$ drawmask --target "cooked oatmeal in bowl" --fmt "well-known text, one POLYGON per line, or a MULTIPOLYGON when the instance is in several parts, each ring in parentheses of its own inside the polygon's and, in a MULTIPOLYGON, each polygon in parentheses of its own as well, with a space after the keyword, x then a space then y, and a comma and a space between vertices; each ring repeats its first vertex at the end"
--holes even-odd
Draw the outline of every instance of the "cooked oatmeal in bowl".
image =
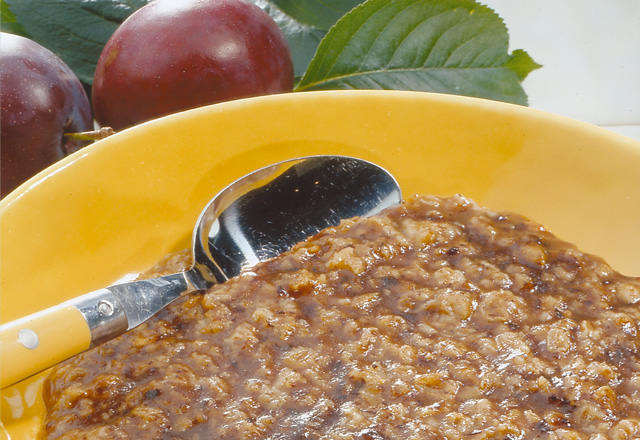
MULTIPOLYGON (((461 196, 448 197, 420 196, 372 217, 349 219, 304 241, 285 254, 258 265, 203 294, 186 295, 135 330, 55 367, 45 385, 47 439, 321 439, 325 440, 534 439, 622 440, 640 438, 640 279, 619 275, 601 259, 584 253, 529 220, 515 214, 492 212, 461 196)), ((161 275, 189 265, 186 252, 169 257, 154 272, 161 275)))

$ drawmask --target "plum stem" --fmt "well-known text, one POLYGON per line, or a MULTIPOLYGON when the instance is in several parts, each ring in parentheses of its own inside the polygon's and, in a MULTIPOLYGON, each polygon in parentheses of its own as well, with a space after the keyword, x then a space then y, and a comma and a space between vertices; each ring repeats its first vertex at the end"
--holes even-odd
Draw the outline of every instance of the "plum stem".
POLYGON ((65 136, 71 139, 80 140, 92 140, 94 141, 103 139, 116 133, 112 127, 103 127, 98 130, 85 132, 71 133, 64 133, 64 137, 65 136))

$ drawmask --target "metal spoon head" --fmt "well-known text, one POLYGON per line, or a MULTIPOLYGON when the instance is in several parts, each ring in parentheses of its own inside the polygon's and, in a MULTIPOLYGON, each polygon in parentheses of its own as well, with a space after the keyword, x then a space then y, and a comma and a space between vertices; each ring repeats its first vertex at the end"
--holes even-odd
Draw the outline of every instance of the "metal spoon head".
POLYGON ((402 197, 399 185, 390 173, 375 164, 360 159, 342 156, 313 156, 282 162, 263 168, 245 176, 225 188, 205 207, 194 230, 193 243, 194 266, 190 271, 190 280, 197 288, 205 289, 239 274, 244 268, 276 256, 290 249, 296 244, 328 227, 337 225, 341 220, 358 216, 369 216, 400 202, 402 197))

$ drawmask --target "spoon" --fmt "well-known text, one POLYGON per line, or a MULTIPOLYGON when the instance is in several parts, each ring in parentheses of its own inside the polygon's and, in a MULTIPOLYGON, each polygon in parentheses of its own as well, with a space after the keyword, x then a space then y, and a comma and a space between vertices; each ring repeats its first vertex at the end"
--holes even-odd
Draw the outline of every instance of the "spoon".
POLYGON ((109 340, 139 325, 186 292, 203 291, 240 274, 245 268, 276 256, 312 235, 347 218, 372 215, 401 201, 401 191, 396 181, 387 171, 372 163, 359 159, 342 156, 313 156, 280 162, 255 171, 239 179, 221 191, 206 205, 195 226, 192 242, 193 266, 182 273, 114 285, 74 298, 59 305, 0 326, 1 387, 5 388, 86 350, 109 340))

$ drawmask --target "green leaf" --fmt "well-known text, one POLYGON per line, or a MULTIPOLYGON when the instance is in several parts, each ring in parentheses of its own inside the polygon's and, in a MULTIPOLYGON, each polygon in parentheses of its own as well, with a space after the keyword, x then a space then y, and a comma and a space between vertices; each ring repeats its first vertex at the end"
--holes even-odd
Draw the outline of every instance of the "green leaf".
POLYGON ((363 2, 363 0, 270 0, 276 5, 285 13, 290 17, 300 23, 327 31, 346 13, 363 2))
POLYGON ((503 21, 493 10, 472 0, 368 0, 345 15, 325 36, 303 77, 296 87, 297 91, 317 89, 391 89, 429 91, 479 97, 527 105, 527 97, 519 82, 536 64, 522 50, 513 55, 508 55, 508 33, 503 21))
POLYGON ((510 59, 506 64, 506 66, 516 73, 520 81, 524 80, 528 75, 532 71, 542 67, 542 66, 534 61, 528 53, 521 49, 516 49, 518 50, 514 50, 510 59))
POLYGON ((293 56, 295 76, 301 76, 305 72, 322 39, 337 20, 354 7, 360 4, 364 0, 251 0, 268 13, 278 24, 287 38, 293 56))
POLYGON ((150 1, 148 0, 5 0, 18 21, 33 40, 57 54, 76 74, 85 83, 92 84, 95 67, 103 47, 116 28, 132 13, 150 1))
POLYGON ((28 34, 24 30, 21 24, 17 22, 16 17, 10 9, 8 4, 4 0, 0 0, 0 31, 28 37, 28 34))

